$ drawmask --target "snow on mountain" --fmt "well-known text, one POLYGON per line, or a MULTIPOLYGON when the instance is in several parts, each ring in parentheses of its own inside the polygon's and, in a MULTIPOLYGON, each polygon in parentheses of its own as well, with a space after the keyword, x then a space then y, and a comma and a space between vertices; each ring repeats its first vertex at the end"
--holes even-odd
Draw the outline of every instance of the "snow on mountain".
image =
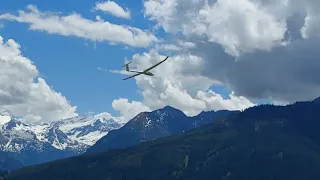
POLYGON ((10 115, 10 113, 6 111, 0 111, 0 131, 4 138, 4 140, 0 142, 0 150, 7 152, 19 152, 25 150, 33 150, 39 152, 43 151, 48 147, 60 150, 67 150, 72 151, 76 154, 83 153, 88 147, 93 145, 96 141, 107 134, 110 130, 119 128, 123 125, 119 123, 108 114, 104 113, 95 115, 81 116, 58 121, 48 124, 42 124, 32 125, 23 123, 10 115))
POLYGON ((203 112, 196 116, 190 117, 186 116, 183 112, 173 107, 169 106, 165 106, 164 108, 152 111, 153 112, 143 112, 139 114, 132 119, 122 127, 118 129, 110 131, 107 136, 105 136, 98 140, 93 146, 89 147, 87 151, 88 153, 105 151, 113 149, 117 149, 126 148, 143 142, 150 141, 161 138, 176 134, 180 134, 185 132, 202 126, 206 124, 211 123, 217 119, 220 119, 226 117, 232 113, 235 113, 239 111, 213 111, 203 112))
POLYGON ((108 135, 98 140, 97 143, 90 147, 87 151, 88 153, 95 152, 100 152, 112 149, 116 149, 129 147, 140 143, 168 136, 175 134, 181 133, 192 128, 192 125, 187 116, 181 111, 169 106, 150 112, 143 112, 139 114, 132 119, 122 127, 118 129, 110 131, 108 135))
POLYGON ((1 111, 0 112, 0 125, 2 125, 7 123, 11 120, 11 116, 10 113, 4 110, 3 110, 1 111))
POLYGON ((103 137, 104 136, 111 130, 120 128, 123 124, 121 124, 111 117, 110 114, 106 113, 100 113, 102 114, 84 116, 80 116, 73 118, 68 119, 59 121, 55 123, 60 129, 63 132, 71 139, 80 142, 89 146, 91 146, 96 143, 96 141, 103 137))
POLYGON ((2 144, 0 145, 0 149, 5 152, 19 152, 25 149, 32 149, 35 151, 42 151, 45 146, 42 142, 38 141, 36 137, 36 134, 30 130, 30 126, 14 119, 9 119, 11 120, 2 125, 0 130, 2 135, 4 136, 4 140, 2 144))
POLYGON ((17 118, 13 116, 8 112, 4 110, 0 110, 0 151, 7 154, 25 166, 38 164, 82 154, 91 146, 102 137, 106 135, 110 130, 119 128, 124 125, 117 122, 117 120, 112 118, 111 114, 105 113, 94 115, 79 116, 72 118, 57 121, 50 124, 27 124, 22 122, 17 118))

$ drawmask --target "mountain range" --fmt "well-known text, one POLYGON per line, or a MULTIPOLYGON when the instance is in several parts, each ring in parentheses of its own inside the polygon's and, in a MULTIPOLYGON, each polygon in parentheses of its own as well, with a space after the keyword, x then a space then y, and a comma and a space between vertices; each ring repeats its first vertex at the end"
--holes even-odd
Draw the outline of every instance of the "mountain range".
POLYGON ((109 132, 107 136, 105 136, 98 140, 94 146, 90 147, 87 151, 89 153, 96 152, 100 152, 113 149, 119 149, 128 147, 139 144, 143 142, 150 141, 160 138, 183 133, 189 130, 197 128, 201 126, 212 122, 217 119, 226 117, 232 113, 235 113, 239 111, 230 111, 226 110, 216 111, 201 112, 199 115, 191 117, 186 116, 183 112, 177 109, 170 106, 165 106, 164 108, 160 109, 150 112, 143 112, 139 114, 122 127, 118 129, 114 129, 109 132))
MULTIPOLYGON (((24 166, 37 164, 77 155, 81 154, 86 151, 88 147, 92 146, 99 139, 107 134, 112 129, 119 128, 124 125, 113 119, 109 118, 103 114, 80 116, 53 122, 49 124, 30 124, 22 123, 19 119, 14 117, 6 111, 2 111, 0 114, 0 151, 5 154, 11 159, 14 159, 24 166)), ((16 168, 16 166, 6 166, 6 169, 16 168)))
POLYGON ((0 117, 0 130, 2 137, 0 143, 0 151, 4 152, 8 157, 7 161, 12 159, 20 163, 16 166, 6 166, 5 170, 10 170, 26 166, 38 164, 79 155, 85 152, 89 153, 94 152, 100 152, 112 149, 119 149, 132 146, 142 142, 151 141, 160 138, 182 133, 192 129, 197 128, 205 124, 213 122, 216 118, 222 118, 236 111, 213 111, 203 112, 196 116, 192 117, 188 117, 181 111, 169 106, 150 112, 143 112, 139 114, 127 123, 123 124, 112 118, 107 114, 102 114, 82 116, 56 121, 49 124, 30 124, 22 123, 19 119, 14 117, 6 111, 1 112, 0 117))
MULTIPOLYGON (((145 142, 125 148, 108 150, 103 152, 93 153, 85 153, 79 156, 64 159, 39 165, 27 167, 9 172, 4 172, 0 175, 0 179, 7 180, 19 180, 29 179, 38 180, 42 179, 51 180, 84 180, 88 179, 95 180, 107 179, 112 180, 164 180, 199 180, 257 180, 299 180, 303 179, 307 180, 320 179, 320 119, 320 104, 318 100, 309 102, 299 102, 285 106, 263 105, 249 108, 241 112, 231 114, 225 118, 221 118, 197 128, 181 133, 145 142)), ((152 123, 158 122, 151 119, 152 123)), ((149 117, 149 113, 144 116, 149 117)))

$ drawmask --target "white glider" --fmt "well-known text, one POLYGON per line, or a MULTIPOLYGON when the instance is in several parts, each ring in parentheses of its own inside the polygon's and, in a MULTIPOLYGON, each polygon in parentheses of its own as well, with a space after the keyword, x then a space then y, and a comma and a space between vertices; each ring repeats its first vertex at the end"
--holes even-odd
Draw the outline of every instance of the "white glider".
POLYGON ((129 61, 131 62, 125 64, 125 65, 122 66, 125 67, 126 67, 126 71, 130 72, 134 72, 138 74, 135 74, 124 79, 122 80, 125 80, 142 74, 149 76, 154 76, 154 74, 150 72, 149 71, 162 63, 168 59, 168 55, 165 59, 154 65, 148 68, 143 71, 134 71, 130 70, 129 65, 132 61, 129 61))

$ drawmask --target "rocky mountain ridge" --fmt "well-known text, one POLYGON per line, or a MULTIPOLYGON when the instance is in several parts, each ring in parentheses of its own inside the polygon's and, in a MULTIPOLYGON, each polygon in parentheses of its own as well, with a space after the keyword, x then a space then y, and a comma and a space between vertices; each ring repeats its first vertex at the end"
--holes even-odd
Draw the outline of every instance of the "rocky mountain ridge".
POLYGON ((217 119, 224 118, 233 113, 236 113, 240 111, 230 111, 226 110, 202 112, 196 116, 192 117, 188 117, 181 111, 177 109, 170 106, 165 106, 164 108, 160 109, 150 112, 142 112, 136 116, 122 127, 118 129, 111 130, 107 136, 105 136, 98 140, 96 144, 91 147, 86 151, 89 153, 96 152, 100 152, 113 149, 119 149, 129 147, 143 142, 150 141, 160 138, 170 136, 176 134, 181 134, 185 132, 202 126, 206 124, 211 123, 217 119))
POLYGON ((7 111, 0 111, 0 151, 5 152, 15 159, 19 161, 24 165, 31 165, 68 157, 78 155, 86 151, 86 149, 94 144, 99 139, 107 134, 112 129, 120 128, 122 124, 113 119, 107 119, 108 116, 104 116, 104 114, 82 116, 61 120, 48 124, 43 123, 41 124, 27 124, 22 122, 17 118, 13 116, 7 111))

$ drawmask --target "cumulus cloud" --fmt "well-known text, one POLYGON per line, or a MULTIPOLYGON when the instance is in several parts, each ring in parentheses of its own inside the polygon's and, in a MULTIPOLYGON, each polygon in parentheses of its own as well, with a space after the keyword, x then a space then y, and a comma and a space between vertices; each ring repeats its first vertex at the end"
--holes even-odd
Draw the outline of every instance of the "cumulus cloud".
POLYGON ((188 36, 193 35, 199 37, 197 38, 204 37, 209 42, 215 42, 220 44, 224 47, 225 51, 233 55, 237 55, 241 52, 249 52, 258 49, 268 50, 277 45, 281 45, 286 29, 285 19, 282 18, 284 13, 276 10, 278 6, 285 7, 286 3, 282 1, 275 2, 273 6, 263 6, 255 1, 245 0, 240 0, 236 1, 232 0, 223 0, 213 1, 201 0, 191 3, 181 0, 160 1, 154 0, 147 0, 149 1, 144 1, 145 13, 149 18, 158 22, 158 26, 162 26, 166 32, 176 33, 180 31, 183 35, 188 36))
POLYGON ((188 52, 188 51, 196 46, 197 45, 191 42, 185 41, 178 39, 177 40, 171 43, 161 43, 156 44, 154 48, 158 51, 161 52, 169 53, 170 52, 188 52))
POLYGON ((303 100, 310 100, 319 96, 320 81, 316 78, 320 71, 319 51, 317 50, 319 46, 320 14, 317 9, 320 5, 319 1, 313 0, 300 1, 290 0, 241 0, 237 1, 229 0, 197 0, 192 3, 182 0, 159 1, 155 0, 144 0, 144 13, 147 18, 156 22, 158 27, 174 37, 178 34, 180 38, 196 45, 188 52, 203 59, 203 67, 200 74, 204 77, 219 81, 233 91, 235 96, 243 96, 250 99, 263 99, 267 98, 274 102, 286 103, 303 100))
POLYGON ((76 107, 70 105, 66 98, 59 93, 54 91, 46 82, 43 78, 39 77, 39 73, 35 65, 27 58, 22 55, 20 50, 20 46, 18 43, 11 39, 5 42, 1 36, 0 37, 0 90, 0 109, 6 109, 16 116, 22 116, 23 121, 31 123, 40 121, 45 122, 49 122, 65 118, 76 116, 76 107))
POLYGON ((120 116, 116 118, 121 121, 119 122, 125 123, 133 118, 138 114, 141 112, 149 112, 150 110, 151 109, 140 102, 135 101, 129 102, 128 99, 120 98, 121 99, 117 99, 112 102, 112 107, 116 110, 120 112, 120 116))
MULTIPOLYGON (((147 53, 133 55, 132 69, 142 70, 163 59, 164 55, 158 55, 160 51, 166 54, 173 52, 177 53, 165 63, 152 70, 156 77, 138 76, 135 79, 143 97, 143 104, 153 110, 168 105, 181 109, 188 115, 194 115, 204 110, 237 109, 243 109, 255 105, 251 100, 268 99, 276 104, 287 104, 294 101, 305 100, 310 100, 320 95, 320 83, 317 77, 320 67, 320 63, 317 59, 319 55, 317 49, 320 43, 317 31, 320 26, 317 9, 318 1, 309 0, 305 1, 281 0, 254 1, 248 0, 233 1, 229 0, 199 0, 192 3, 182 0, 170 0, 166 1, 150 0, 144 0, 144 15, 157 23, 156 28, 163 28, 169 37, 165 43, 156 45, 154 50, 147 53), (227 86, 232 92, 227 100, 209 88, 217 83, 227 86)), ((122 71, 112 71, 118 73, 129 74, 122 71)))
MULTIPOLYGON (((292 0, 201 0, 194 1, 174 0, 160 1, 156 0, 144 0, 144 15, 151 20, 156 22, 156 28, 161 28, 168 34, 162 44, 157 44, 153 50, 140 54, 136 54, 131 58, 133 62, 131 67, 138 70, 142 70, 160 61, 169 53, 174 53, 169 60, 152 70, 154 77, 138 76, 134 78, 143 98, 142 102, 131 102, 127 99, 118 99, 113 102, 113 107, 120 112, 120 118, 125 122, 140 112, 153 110, 168 105, 174 106, 189 115, 194 115, 204 110, 235 109, 243 109, 254 105, 251 100, 267 98, 276 104, 286 104, 294 101, 315 99, 319 95, 320 87, 320 81, 316 78, 320 71, 319 52, 317 48, 320 44, 319 34, 320 26, 320 14, 317 9, 320 5, 319 1, 313 0, 298 1, 292 0), (227 100, 209 88, 216 84, 227 86, 232 92, 227 100)), ((121 43, 132 46, 141 47, 149 46, 158 39, 148 32, 131 27, 117 25, 106 22, 99 17, 94 21, 83 18, 77 14, 63 16, 52 13, 43 13, 33 6, 28 6, 28 11, 19 11, 19 15, 6 14, 0 15, 0 19, 16 21, 30 24, 30 29, 68 36, 72 35, 96 41, 107 41, 111 43, 121 43)), ((111 72, 127 74, 128 72, 114 70, 111 72)), ((18 94, 22 92, 9 91, 18 94)), ((17 97, 16 102, 22 101, 17 97)))
POLYGON ((118 5, 116 2, 108 0, 109 1, 101 2, 97 2, 94 9, 97 10, 103 11, 107 13, 109 13, 115 16, 120 18, 129 19, 131 18, 130 11, 128 8, 125 9, 118 5))
POLYGON ((160 50, 165 51, 180 51, 181 49, 182 48, 174 44, 157 44, 156 47, 157 50, 162 51, 160 50))
POLYGON ((216 93, 211 90, 207 91, 208 92, 199 91, 197 95, 197 98, 205 102, 206 104, 207 109, 206 110, 222 109, 235 110, 243 110, 249 107, 251 107, 255 105, 246 98, 242 96, 239 97, 234 95, 234 92, 231 92, 231 94, 229 94, 229 99, 224 99, 221 95, 216 93))
POLYGON ((84 18, 79 14, 75 13, 65 16, 60 15, 59 13, 47 12, 40 12, 37 7, 32 5, 27 5, 27 11, 19 10, 17 15, 10 14, 8 13, 0 15, 0 20, 6 20, 29 24, 31 30, 38 31, 42 31, 46 32, 50 34, 58 34, 64 36, 74 36, 82 38, 96 42, 101 42, 105 41, 111 43, 121 44, 128 45, 134 47, 147 47, 149 46, 158 39, 151 33, 140 29, 135 27, 114 24, 103 20, 98 16, 96 21, 84 18))
MULTIPOLYGON (((221 82, 202 76, 201 73, 205 67, 202 58, 188 54, 182 54, 170 57, 167 61, 154 69, 150 71, 156 75, 154 77, 144 76, 139 76, 135 77, 136 82, 140 90, 143 97, 143 105, 153 110, 169 105, 179 109, 189 116, 198 115, 201 111, 218 110, 226 109, 235 110, 243 109, 256 105, 243 97, 236 97, 235 95, 231 94, 229 99, 225 99, 221 96, 213 92, 210 88, 213 85, 220 85, 221 82)), ((141 54, 135 54, 132 59, 134 61, 130 64, 132 69, 143 70, 164 59, 166 56, 161 55, 154 49, 149 52, 141 54)), ((112 71, 115 72, 122 73, 122 71, 112 71)))

